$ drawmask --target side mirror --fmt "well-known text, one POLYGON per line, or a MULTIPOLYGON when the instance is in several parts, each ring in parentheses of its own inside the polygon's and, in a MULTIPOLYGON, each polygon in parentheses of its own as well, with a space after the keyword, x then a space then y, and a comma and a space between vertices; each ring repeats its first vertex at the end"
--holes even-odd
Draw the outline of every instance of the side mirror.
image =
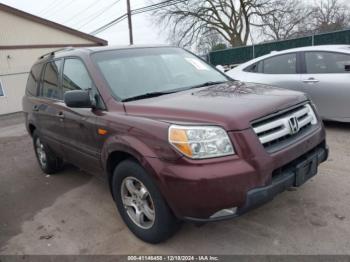
POLYGON ((73 108, 93 108, 94 106, 94 104, 91 98, 90 93, 89 91, 81 90, 72 90, 74 91, 69 91, 64 94, 64 101, 67 106, 73 108))

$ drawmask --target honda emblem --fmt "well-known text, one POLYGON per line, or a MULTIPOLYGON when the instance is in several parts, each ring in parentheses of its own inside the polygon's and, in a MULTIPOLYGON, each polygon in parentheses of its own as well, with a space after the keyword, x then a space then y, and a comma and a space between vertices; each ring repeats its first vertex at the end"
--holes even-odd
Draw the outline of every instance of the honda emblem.
POLYGON ((291 135, 298 133, 300 129, 299 124, 297 117, 291 117, 288 122, 289 122, 290 130, 290 134, 293 134, 291 135))

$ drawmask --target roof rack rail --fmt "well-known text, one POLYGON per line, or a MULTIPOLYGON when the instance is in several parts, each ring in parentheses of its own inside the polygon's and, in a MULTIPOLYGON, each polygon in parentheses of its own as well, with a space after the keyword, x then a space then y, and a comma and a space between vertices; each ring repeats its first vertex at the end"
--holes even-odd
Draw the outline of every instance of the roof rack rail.
POLYGON ((69 51, 74 49, 73 47, 69 46, 67 47, 61 48, 50 52, 42 55, 38 58, 40 59, 44 59, 42 58, 49 56, 54 56, 56 53, 64 51, 69 51))

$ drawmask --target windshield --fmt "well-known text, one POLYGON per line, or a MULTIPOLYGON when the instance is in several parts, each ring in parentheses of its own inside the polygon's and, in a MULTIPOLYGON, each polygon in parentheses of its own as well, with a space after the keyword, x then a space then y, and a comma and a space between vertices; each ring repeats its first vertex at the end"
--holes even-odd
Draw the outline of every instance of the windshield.
POLYGON ((165 48, 145 48, 117 50, 98 52, 93 54, 92 58, 97 65, 110 87, 115 97, 121 100, 125 100, 147 94, 158 93, 169 93, 188 89, 209 82, 225 82, 229 79, 195 56, 179 48, 163 47, 165 48))

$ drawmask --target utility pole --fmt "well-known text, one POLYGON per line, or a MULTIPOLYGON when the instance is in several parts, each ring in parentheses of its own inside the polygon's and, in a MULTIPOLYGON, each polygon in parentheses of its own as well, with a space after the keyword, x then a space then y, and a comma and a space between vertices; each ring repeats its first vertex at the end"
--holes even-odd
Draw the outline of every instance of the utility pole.
POLYGON ((130 45, 133 45, 133 36, 132 21, 132 17, 130 4, 130 0, 126 0, 127 2, 127 9, 128 21, 129 33, 129 37, 130 45))

